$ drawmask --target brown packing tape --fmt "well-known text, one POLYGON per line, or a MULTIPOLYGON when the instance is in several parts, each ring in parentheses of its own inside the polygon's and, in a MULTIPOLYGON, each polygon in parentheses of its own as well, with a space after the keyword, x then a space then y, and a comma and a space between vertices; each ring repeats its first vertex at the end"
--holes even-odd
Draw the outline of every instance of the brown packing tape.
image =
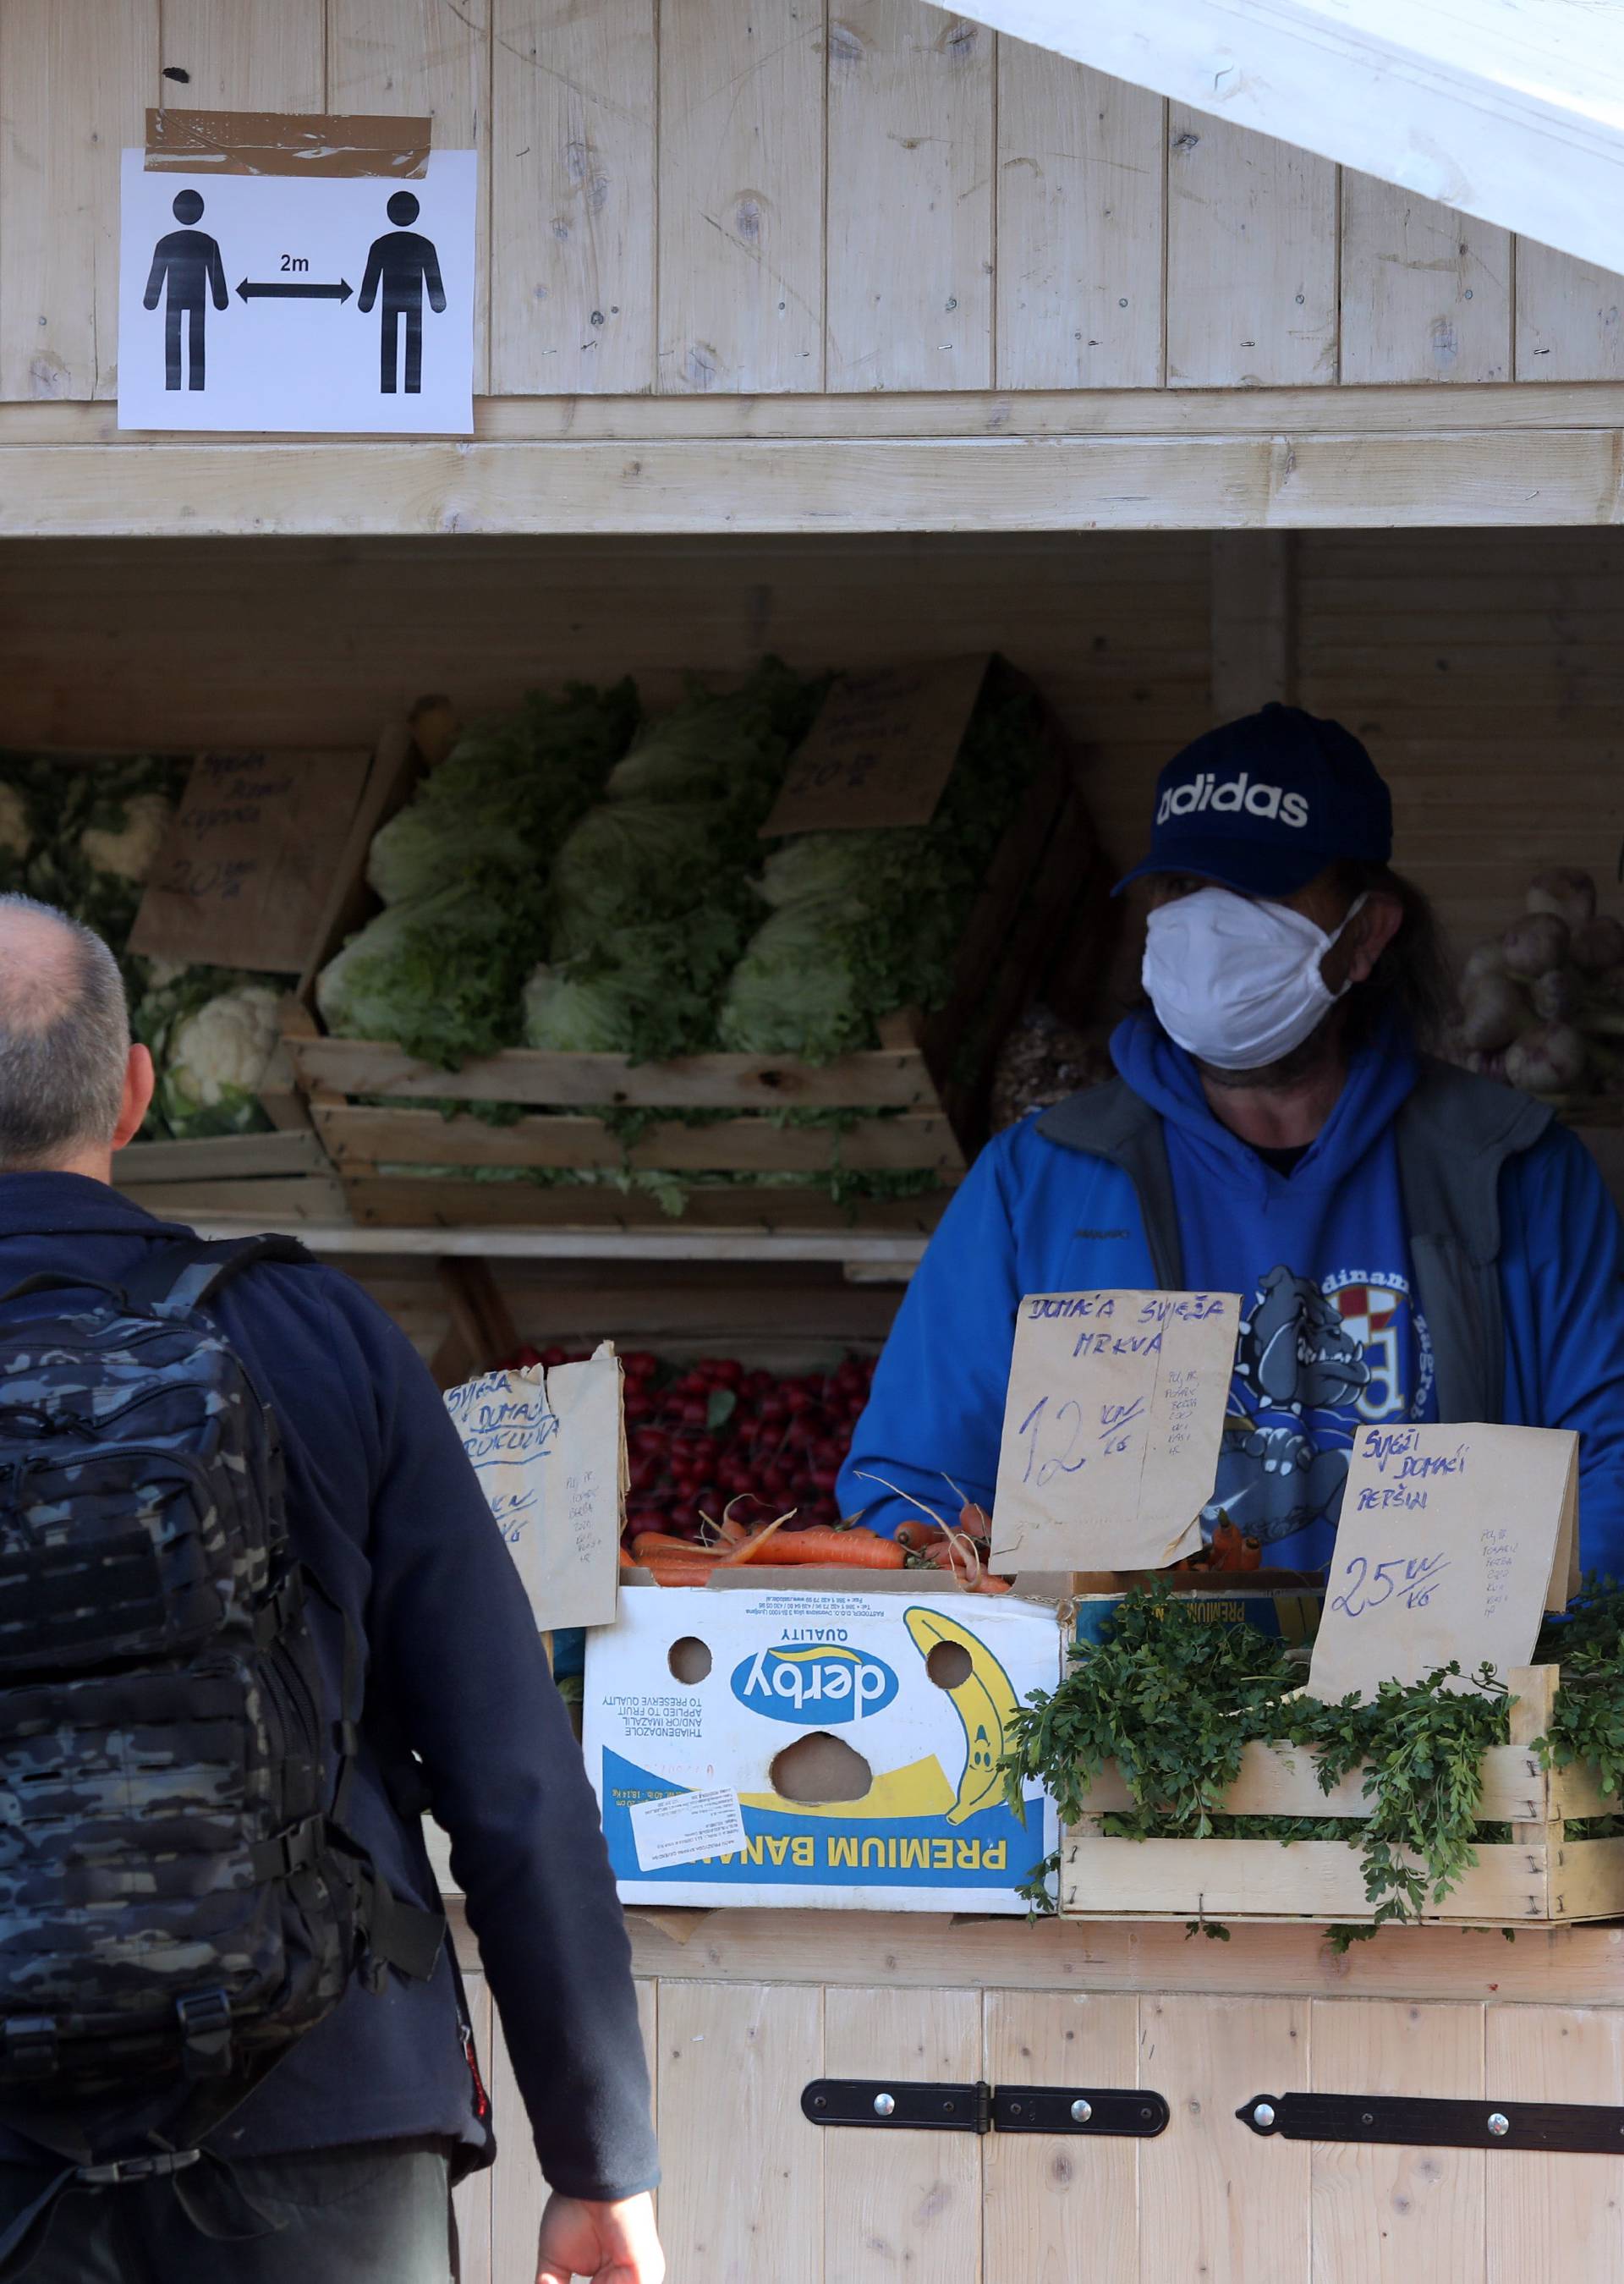
POLYGON ((167 107, 146 111, 145 168, 150 171, 314 177, 418 179, 426 173, 433 123, 426 117, 194 111, 167 107))

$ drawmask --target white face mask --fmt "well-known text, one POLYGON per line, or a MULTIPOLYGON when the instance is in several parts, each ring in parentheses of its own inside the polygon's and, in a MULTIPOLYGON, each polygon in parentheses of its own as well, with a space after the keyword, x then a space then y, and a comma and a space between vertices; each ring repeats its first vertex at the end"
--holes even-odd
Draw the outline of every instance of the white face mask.
POLYGON ((1290 1053, 1308 1036, 1339 997, 1323 982, 1320 963, 1367 899, 1358 897, 1334 936, 1305 916, 1281 903, 1253 900, 1219 887, 1208 887, 1161 905, 1150 917, 1141 978, 1162 1026, 1175 1043, 1201 1061, 1224 1070, 1255 1070, 1290 1053))

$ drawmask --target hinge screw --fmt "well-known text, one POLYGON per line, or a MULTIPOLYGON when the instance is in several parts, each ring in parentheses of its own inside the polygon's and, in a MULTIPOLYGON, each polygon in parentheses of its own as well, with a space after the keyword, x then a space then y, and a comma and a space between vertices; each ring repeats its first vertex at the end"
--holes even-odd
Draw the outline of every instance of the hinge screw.
POLYGON ((1074 2121, 1081 2124, 1084 2124, 1089 2122, 1093 2114, 1091 2105, 1087 2100, 1079 2098, 1071 2104, 1070 2114, 1074 2121))
POLYGON ((1272 2127, 1276 2121, 1276 2111, 1273 2105, 1266 2101, 1260 2101, 1254 2105, 1253 2115, 1253 2122, 1257 2126, 1265 2129, 1272 2127))
POLYGON ((1487 2130, 1495 2137, 1503 2137, 1510 2131, 1510 2119, 1503 2113, 1496 2111, 1489 2115, 1487 2121, 1487 2130))
POLYGON ((881 2092, 874 2097, 872 2107, 876 2114, 882 2117, 889 2117, 894 2114, 895 2107, 894 2098, 888 2092, 881 2092))

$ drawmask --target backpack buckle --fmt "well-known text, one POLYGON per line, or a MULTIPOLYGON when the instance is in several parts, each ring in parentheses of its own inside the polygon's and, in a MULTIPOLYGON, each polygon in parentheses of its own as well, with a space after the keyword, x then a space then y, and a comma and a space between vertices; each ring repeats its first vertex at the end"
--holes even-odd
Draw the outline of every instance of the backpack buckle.
POLYGON ((176 2002, 176 2013, 180 2022, 183 2046, 183 2067, 189 2077, 227 2076, 231 2069, 231 2014, 229 1997, 218 1988, 185 1995, 176 2002))
POLYGON ((12 2018, 4 2026, 4 2061, 9 2075, 39 2079, 53 2075, 58 2066, 59 2034, 55 2018, 48 2016, 12 2018))
POLYGON ((137 2180, 168 2177, 199 2162, 202 2153, 198 2148, 161 2152, 78 2168, 76 2178, 81 2184, 92 2186, 116 2186, 137 2180))

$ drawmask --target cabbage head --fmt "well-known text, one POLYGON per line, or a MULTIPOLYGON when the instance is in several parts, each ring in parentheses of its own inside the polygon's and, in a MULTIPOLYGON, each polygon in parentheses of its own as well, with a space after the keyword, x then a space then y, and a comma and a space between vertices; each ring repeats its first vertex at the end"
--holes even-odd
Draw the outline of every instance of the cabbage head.
POLYGON ((807 900, 786 905, 769 918, 754 935, 723 992, 716 1023, 722 1046, 742 1053, 792 1055, 816 1063, 872 1044, 873 1013, 858 951, 860 931, 854 928, 849 911, 839 903, 807 900))
POLYGON ((739 822, 753 832, 765 817, 777 794, 791 746, 808 727, 824 687, 822 682, 807 681, 776 660, 767 660, 738 690, 715 695, 696 685, 679 706, 646 722, 628 753, 611 773, 606 792, 613 802, 724 802, 739 812, 739 822))
POLYGON ((604 803, 582 818, 558 854, 551 880, 554 957, 611 949, 621 932, 653 921, 672 919, 743 886, 743 871, 735 866, 730 879, 722 875, 718 862, 730 837, 732 817, 726 802, 673 803, 625 800, 604 803))
POLYGON ((532 1048, 565 1052, 613 1052, 643 1061, 696 1052, 714 1044, 714 1005, 716 990, 740 948, 739 931, 725 916, 706 911, 683 921, 627 930, 610 950, 537 967, 525 990, 525 1039, 532 1048))
POLYGON ((607 691, 572 684, 558 699, 532 692, 513 714, 471 726, 444 760, 422 778, 412 802, 375 834, 369 857, 368 882, 386 904, 502 872, 532 880, 544 872, 557 846, 599 794, 611 766, 625 748, 636 718, 636 686, 627 679, 607 691))
POLYGON ((316 1003, 329 1031, 336 1036, 392 1041, 420 1058, 448 1068, 516 1043, 522 1030, 522 990, 540 950, 539 929, 500 898, 473 887, 458 886, 387 906, 341 949, 316 978, 316 1003))

